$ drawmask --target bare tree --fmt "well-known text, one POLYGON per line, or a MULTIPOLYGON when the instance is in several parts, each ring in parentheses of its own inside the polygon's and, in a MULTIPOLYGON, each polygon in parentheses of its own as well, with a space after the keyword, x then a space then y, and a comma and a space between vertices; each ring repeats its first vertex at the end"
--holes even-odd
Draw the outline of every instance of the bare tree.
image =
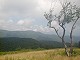
POLYGON ((45 17, 48 21, 48 25, 49 27, 54 29, 59 38, 61 39, 63 44, 65 48, 65 52, 67 55, 68 56, 72 55, 73 49, 73 39, 72 35, 73 31, 74 30, 76 26, 75 26, 77 21, 79 20, 80 16, 80 8, 75 5, 72 5, 71 2, 64 2, 63 4, 61 3, 62 8, 58 15, 53 15, 53 13, 54 9, 52 7, 49 11, 49 12, 46 13, 45 11, 44 15, 45 17), (64 36, 65 38, 65 33, 67 29, 66 30, 65 25, 71 23, 69 22, 73 22, 73 23, 70 33, 70 50, 69 52, 66 44, 65 39, 64 36), (55 26, 51 26, 51 23, 54 21, 58 22, 58 25, 62 28, 63 32, 61 37, 61 34, 59 34, 59 29, 55 29, 57 28, 55 26))

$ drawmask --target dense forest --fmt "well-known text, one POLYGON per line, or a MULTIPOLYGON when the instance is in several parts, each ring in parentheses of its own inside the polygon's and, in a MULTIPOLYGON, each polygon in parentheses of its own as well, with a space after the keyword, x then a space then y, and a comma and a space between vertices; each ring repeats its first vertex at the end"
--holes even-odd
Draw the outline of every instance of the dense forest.
MULTIPOLYGON (((40 41, 30 38, 23 38, 11 37, 7 37, 5 38, 0 38, 0 51, 13 51, 23 49, 31 49, 42 48, 47 49, 58 48, 62 48, 63 46, 61 42, 54 41, 50 41, 40 40, 40 41)), ((75 44, 76 48, 78 45, 79 44, 75 44)), ((69 47, 69 43, 67 43, 68 45, 69 47)))

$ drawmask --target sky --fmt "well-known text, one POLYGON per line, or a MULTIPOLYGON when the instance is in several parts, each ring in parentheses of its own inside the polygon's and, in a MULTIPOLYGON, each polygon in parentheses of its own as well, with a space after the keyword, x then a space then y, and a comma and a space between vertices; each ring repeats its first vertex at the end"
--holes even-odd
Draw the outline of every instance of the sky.
MULTIPOLYGON (((54 9, 54 14, 56 14, 60 11, 61 7, 59 0, 0 0, 0 29, 4 30, 15 31, 25 31, 29 30, 36 31, 44 33, 52 34, 56 34, 55 33, 54 29, 50 29, 47 25, 47 21, 48 22, 44 17, 44 12, 48 11, 51 7, 51 2, 54 2, 52 3, 52 7, 54 7, 55 11, 54 9)), ((80 22, 80 21, 79 21, 76 26, 77 26, 74 33, 75 35, 79 35, 80 34, 80 30, 79 32, 80 28, 80 24, 79 26, 80 22)), ((74 3, 72 4, 78 4, 76 5, 80 6, 80 0, 72 0, 70 1, 74 3)), ((68 27, 72 25, 70 23, 67 28, 68 31, 66 32, 69 33, 69 31, 70 27, 68 27)), ((55 22, 53 25, 57 26, 55 22)), ((62 3, 64 0, 61 0, 62 3)))

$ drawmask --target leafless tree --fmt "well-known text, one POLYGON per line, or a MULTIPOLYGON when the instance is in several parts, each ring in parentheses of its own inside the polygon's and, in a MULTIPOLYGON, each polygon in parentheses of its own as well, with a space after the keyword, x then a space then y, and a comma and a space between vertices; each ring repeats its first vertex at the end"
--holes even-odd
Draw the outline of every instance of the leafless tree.
POLYGON ((63 4, 61 3, 62 8, 58 15, 54 15, 53 13, 54 9, 52 7, 49 11, 49 12, 46 13, 45 11, 44 16, 48 21, 48 25, 49 27, 54 29, 57 35, 62 41, 63 44, 65 48, 65 54, 66 52, 67 56, 71 56, 73 51, 73 39, 72 35, 73 31, 74 30, 76 26, 75 26, 77 21, 79 20, 80 16, 80 8, 75 5, 72 5, 71 2, 64 2, 63 4), (72 29, 71 27, 70 34, 70 51, 68 50, 65 40, 64 36, 65 38, 65 33, 67 29, 66 30, 65 25, 70 23, 73 22, 72 29), (61 37, 61 34, 59 34, 59 29, 55 29, 57 28, 53 26, 51 26, 51 24, 53 21, 57 21, 59 26, 61 27, 63 31, 63 32, 61 37))

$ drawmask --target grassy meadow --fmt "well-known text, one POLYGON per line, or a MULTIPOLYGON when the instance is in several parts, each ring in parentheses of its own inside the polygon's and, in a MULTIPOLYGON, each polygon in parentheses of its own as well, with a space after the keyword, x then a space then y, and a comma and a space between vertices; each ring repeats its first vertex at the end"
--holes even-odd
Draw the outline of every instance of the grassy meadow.
POLYGON ((14 53, 12 52, 7 53, 2 55, 0 55, 0 60, 80 60, 80 49, 74 49, 74 52, 72 57, 67 57, 64 52, 64 49, 52 49, 48 50, 44 50, 38 51, 40 50, 36 51, 23 51, 19 52, 21 51, 17 52, 14 51, 14 53))

